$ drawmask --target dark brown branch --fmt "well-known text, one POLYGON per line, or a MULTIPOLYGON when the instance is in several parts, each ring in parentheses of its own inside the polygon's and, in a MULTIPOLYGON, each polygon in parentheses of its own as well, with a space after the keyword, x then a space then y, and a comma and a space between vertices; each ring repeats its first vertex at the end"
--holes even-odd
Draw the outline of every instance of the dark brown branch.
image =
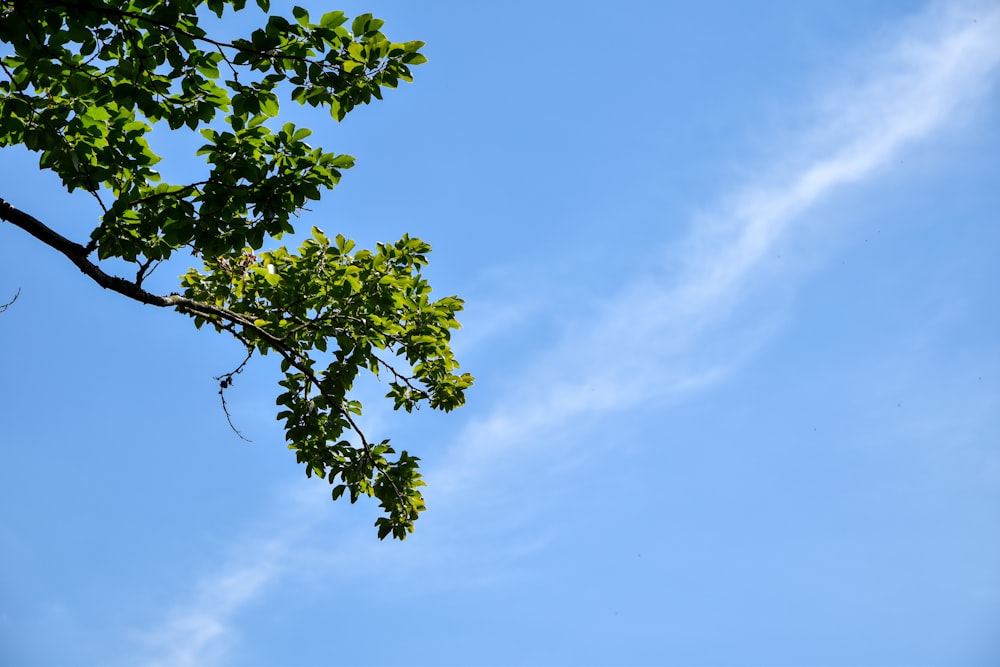
MULTIPOLYGON (((256 345, 247 339, 244 334, 235 330, 235 326, 241 327, 244 332, 250 332, 275 351, 306 378, 323 395, 331 409, 337 409, 360 439, 366 456, 371 457, 372 452, 370 444, 344 404, 334 406, 332 397, 323 389, 323 385, 308 364, 281 338, 256 325, 252 319, 225 308, 187 298, 177 294, 165 296, 157 295, 144 290, 139 284, 108 274, 87 258, 93 249, 70 240, 53 230, 36 218, 14 207, 0 197, 0 219, 20 228, 45 244, 63 254, 86 275, 102 287, 116 292, 144 304, 162 307, 173 307, 185 312, 202 316, 211 321, 222 321, 228 324, 222 326, 251 350, 256 345)), ((386 469, 376 465, 377 469, 385 474, 401 502, 405 499, 386 469)))
POLYGON ((0 197, 0 219, 8 222, 22 229, 42 242, 63 254, 85 274, 104 288, 117 292, 142 303, 163 307, 179 305, 170 297, 163 297, 147 292, 134 283, 119 277, 110 275, 86 258, 90 253, 88 248, 66 238, 32 216, 14 207, 0 197))
POLYGON ((99 285, 144 304, 160 307, 172 307, 213 320, 218 319, 238 325, 252 332, 268 345, 280 351, 287 350, 284 340, 255 325, 251 319, 222 307, 190 299, 177 294, 162 296, 147 291, 136 283, 117 276, 110 275, 87 258, 93 250, 66 238, 29 214, 22 211, 0 198, 0 219, 11 223, 64 255, 86 275, 99 285))

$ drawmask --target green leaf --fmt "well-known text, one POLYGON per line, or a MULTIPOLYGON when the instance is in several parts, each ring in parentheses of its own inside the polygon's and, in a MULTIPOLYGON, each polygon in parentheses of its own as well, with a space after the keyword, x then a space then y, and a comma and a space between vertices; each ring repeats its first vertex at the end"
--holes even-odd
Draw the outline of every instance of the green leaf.
POLYGON ((292 10, 293 16, 297 19, 298 23, 304 27, 310 27, 309 15, 307 10, 303 8, 298 6, 294 6, 292 10))
POLYGON ((320 23, 321 27, 329 29, 342 25, 347 20, 343 11, 332 11, 323 14, 320 23))
MULTIPOLYGON (((195 266, 180 278, 178 312, 192 318, 194 326, 233 336, 251 355, 277 354, 281 370, 276 401, 286 443, 307 475, 329 479, 332 499, 376 497, 382 514, 376 523, 378 536, 405 539, 423 508, 416 457, 396 453, 386 440, 368 448, 358 442, 378 442, 358 430, 363 407, 354 394, 368 373, 388 379, 390 399, 397 408, 450 410, 463 404, 473 377, 459 373, 450 345, 462 301, 452 298, 431 301, 431 288, 421 273, 430 246, 409 236, 365 250, 340 233, 331 238, 316 227, 296 251, 274 246, 282 235, 301 233, 310 200, 324 198, 356 159, 306 144, 312 133, 282 112, 277 92, 314 107, 326 106, 338 122, 410 76, 408 65, 423 63, 422 42, 392 42, 380 32, 384 22, 364 13, 349 23, 343 12, 328 10, 314 26, 305 7, 256 20, 243 0, 130 0, 121 6, 90 1, 83 11, 64 11, 51 3, 22 1, 0 9, 3 69, 0 73, 0 146, 18 145, 38 153, 40 168, 51 171, 67 190, 98 192, 107 211, 91 220, 93 253, 73 261, 111 260, 120 276, 109 289, 146 302, 158 301, 143 280, 155 263, 184 253, 195 266), (211 16, 224 17, 228 5, 244 38, 206 32, 211 16), (196 129, 202 139, 189 149, 204 160, 192 170, 180 128, 196 129), (161 146, 167 146, 164 173, 180 174, 177 182, 160 182, 161 146)), ((257 6, 270 15, 270 0, 257 0, 257 6)), ((386 192, 392 192, 392 174, 387 174, 386 192)))
POLYGON ((327 236, 319 228, 314 226, 311 231, 312 236, 320 245, 325 246, 329 246, 329 240, 327 236))
POLYGON ((408 65, 417 65, 422 64, 427 62, 427 58, 419 53, 410 53, 405 55, 401 58, 402 62, 408 65))
POLYGON ((351 32, 355 35, 361 35, 367 32, 370 24, 373 18, 372 14, 368 13, 357 16, 353 21, 351 27, 351 32))
POLYGON ((275 95, 267 93, 260 94, 260 110, 265 116, 274 117, 278 115, 279 111, 279 104, 278 99, 275 95))

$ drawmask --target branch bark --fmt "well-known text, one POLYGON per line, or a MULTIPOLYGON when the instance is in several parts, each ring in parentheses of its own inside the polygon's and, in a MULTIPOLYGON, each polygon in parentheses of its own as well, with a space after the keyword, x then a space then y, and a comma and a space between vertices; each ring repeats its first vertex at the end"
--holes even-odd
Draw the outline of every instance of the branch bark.
POLYGON ((228 323, 222 326, 251 350, 252 345, 234 327, 240 326, 243 331, 252 331, 254 335, 267 344, 305 376, 325 398, 330 399, 330 407, 344 416, 360 439, 365 452, 370 455, 371 447, 361 430, 344 406, 334 406, 332 399, 323 389, 322 384, 309 365, 281 338, 256 325, 251 319, 225 308, 187 298, 177 294, 162 296, 146 291, 136 282, 108 274, 87 258, 94 249, 68 239, 29 214, 16 208, 0 197, 0 219, 20 228, 45 244, 63 254, 86 275, 103 288, 111 290, 141 303, 161 307, 169 307, 228 323))
POLYGON ((111 290, 141 303, 161 307, 173 307, 183 311, 231 323, 250 331, 291 361, 293 366, 300 367, 298 360, 289 351, 285 341, 257 326, 248 318, 225 308, 187 298, 177 294, 159 295, 146 291, 139 284, 117 276, 110 275, 88 259, 93 249, 70 240, 55 231, 36 218, 16 208, 0 197, 0 219, 15 225, 50 247, 63 254, 86 275, 103 288, 111 290))
POLYGON ((194 300, 175 294, 163 296, 146 291, 136 282, 108 274, 96 264, 88 259, 93 249, 68 239, 29 214, 16 208, 0 197, 0 219, 20 228, 45 244, 63 254, 86 275, 103 288, 111 290, 144 304, 160 307, 173 307, 211 318, 218 318, 247 328, 276 349, 284 348, 282 340, 257 327, 245 317, 228 309, 194 300))
POLYGON ((18 209, 0 197, 0 219, 13 224, 64 255, 85 274, 102 287, 119 293, 142 303, 162 307, 176 305, 170 298, 153 294, 144 290, 136 284, 120 277, 109 275, 88 259, 90 252, 88 248, 66 238, 29 214, 18 209))

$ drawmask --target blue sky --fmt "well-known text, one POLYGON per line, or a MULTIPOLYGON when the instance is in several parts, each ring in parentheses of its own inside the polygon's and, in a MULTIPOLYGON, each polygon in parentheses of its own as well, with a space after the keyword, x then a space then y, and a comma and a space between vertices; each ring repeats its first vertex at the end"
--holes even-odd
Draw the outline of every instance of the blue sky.
MULTIPOLYGON (((246 371, 228 397, 234 421, 252 444, 230 432, 212 378, 242 361, 239 346, 176 315, 104 293, 62 258, 9 225, 0 226, 0 301, 21 287, 21 298, 0 317, 4 381, 0 443, 0 663, 16 665, 535 665, 996 665, 1000 660, 1000 164, 1000 6, 994 2, 655 2, 361 3, 339 3, 350 15, 375 10, 394 39, 423 39, 430 62, 416 69, 416 81, 338 125, 312 116, 315 143, 359 158, 338 189, 301 221, 370 244, 409 233, 433 244, 429 275, 438 293, 465 297, 464 327, 454 340, 464 367, 478 377, 466 408, 451 414, 396 415, 365 385, 366 428, 423 457, 429 508, 406 543, 376 541, 373 504, 331 504, 326 483, 305 479, 274 420, 277 368, 267 359, 246 371)), ((97 215, 88 199, 68 195, 23 152, 0 154, 1 196, 73 238, 84 238, 97 215)), ((163 135, 161 146, 183 174, 182 138, 163 135)), ((184 263, 157 272, 159 290, 170 292, 184 263)))

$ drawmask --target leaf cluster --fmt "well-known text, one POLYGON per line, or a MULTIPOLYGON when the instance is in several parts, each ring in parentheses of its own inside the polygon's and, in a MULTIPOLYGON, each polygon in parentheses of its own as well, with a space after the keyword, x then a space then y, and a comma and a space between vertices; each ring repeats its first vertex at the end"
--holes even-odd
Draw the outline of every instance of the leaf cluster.
POLYGON ((430 248, 425 242, 405 236, 395 244, 378 244, 375 251, 354 249, 354 243, 339 234, 333 241, 317 228, 294 254, 283 247, 256 255, 249 248, 236 260, 224 256, 206 261, 204 272, 192 269, 182 278, 187 298, 242 315, 250 325, 239 326, 215 316, 195 315, 197 326, 209 323, 238 337, 247 347, 263 354, 276 351, 281 357, 283 391, 277 398, 289 445, 308 473, 331 481, 334 500, 348 490, 353 503, 362 495, 377 496, 389 517, 379 520, 381 537, 390 531, 403 538, 424 505, 417 488, 423 485, 415 463, 419 460, 404 451, 393 461, 388 457, 395 453, 386 440, 373 446, 358 428, 355 420, 363 406, 348 396, 362 370, 387 379, 393 406, 410 411, 424 403, 447 412, 462 405, 473 377, 460 373, 449 344, 451 331, 460 325, 455 318, 463 302, 454 296, 432 301, 431 288, 420 272, 430 248), (344 438, 352 433, 360 442, 360 447, 344 438))
MULTIPOLYGON (((315 23, 304 8, 295 7, 290 18, 270 16, 246 36, 222 41, 202 27, 209 16, 245 10, 245 0, 0 0, 0 41, 10 49, 0 60, 0 146, 22 145, 39 154, 39 167, 55 172, 69 191, 86 190, 98 203, 102 213, 89 238, 71 258, 91 277, 99 274, 116 290, 147 303, 168 304, 237 338, 251 355, 278 353, 284 375, 277 401, 289 444, 308 473, 331 480, 334 500, 347 492, 353 503, 362 495, 377 497, 386 514, 377 521, 379 536, 406 537, 423 506, 416 456, 396 451, 385 441, 370 443, 356 423, 363 406, 349 396, 361 371, 385 378, 394 407, 410 411, 422 404, 447 411, 461 405, 472 376, 460 373, 449 343, 462 302, 456 296, 433 300, 421 272, 430 246, 410 236, 372 250, 357 250, 341 235, 332 240, 318 230, 297 249, 261 250, 265 244, 295 230, 294 221, 306 206, 336 185, 355 159, 308 145, 309 129, 279 122, 282 100, 326 109, 337 122, 360 105, 382 98, 383 90, 412 80, 410 68, 425 61, 419 41, 391 42, 381 31, 384 22, 367 13, 350 20, 340 11, 325 12, 315 23), (149 140, 156 126, 199 133, 205 142, 196 152, 206 160, 207 176, 190 183, 166 183, 155 168, 161 159, 149 140), (159 297, 142 292, 142 282, 159 263, 182 251, 204 262, 182 277, 183 296, 159 297), (136 279, 109 278, 92 263, 112 259, 136 264, 136 279)), ((270 0, 257 0, 259 10, 270 11, 270 0)), ((231 384, 234 372, 224 376, 222 390, 231 384)))
MULTIPOLYGON (((299 104, 326 107, 337 121, 360 104, 382 97, 382 88, 412 80, 409 66, 423 62, 419 42, 391 43, 379 30, 383 22, 366 14, 353 20, 349 31, 342 12, 328 12, 314 25, 303 8, 294 8, 295 22, 274 15, 247 37, 225 42, 211 38, 199 24, 199 0, 133 0, 126 5, 98 0, 3 0, 0 4, 0 40, 13 46, 14 53, 0 60, 5 79, 0 79, 0 146, 18 144, 40 153, 40 165, 57 173, 69 190, 89 190, 101 203, 105 216, 90 237, 101 258, 162 260, 184 246, 213 255, 247 246, 259 249, 265 238, 293 230, 287 219, 340 180, 340 170, 353 165, 351 157, 332 155, 304 143, 309 131, 286 126, 276 133, 264 123, 279 114, 279 86, 291 87, 290 98, 299 104), (208 143, 202 149, 211 166, 207 179, 187 184, 164 184, 154 167, 162 158, 151 149, 147 134, 161 121, 171 128, 200 128, 208 143), (206 128, 223 114, 226 132, 206 128), (101 193, 110 192, 114 202, 105 206, 101 193)), ((244 9, 243 0, 211 0, 206 6, 221 17, 225 8, 244 9)), ((257 1, 266 11, 269 0, 257 1)))

